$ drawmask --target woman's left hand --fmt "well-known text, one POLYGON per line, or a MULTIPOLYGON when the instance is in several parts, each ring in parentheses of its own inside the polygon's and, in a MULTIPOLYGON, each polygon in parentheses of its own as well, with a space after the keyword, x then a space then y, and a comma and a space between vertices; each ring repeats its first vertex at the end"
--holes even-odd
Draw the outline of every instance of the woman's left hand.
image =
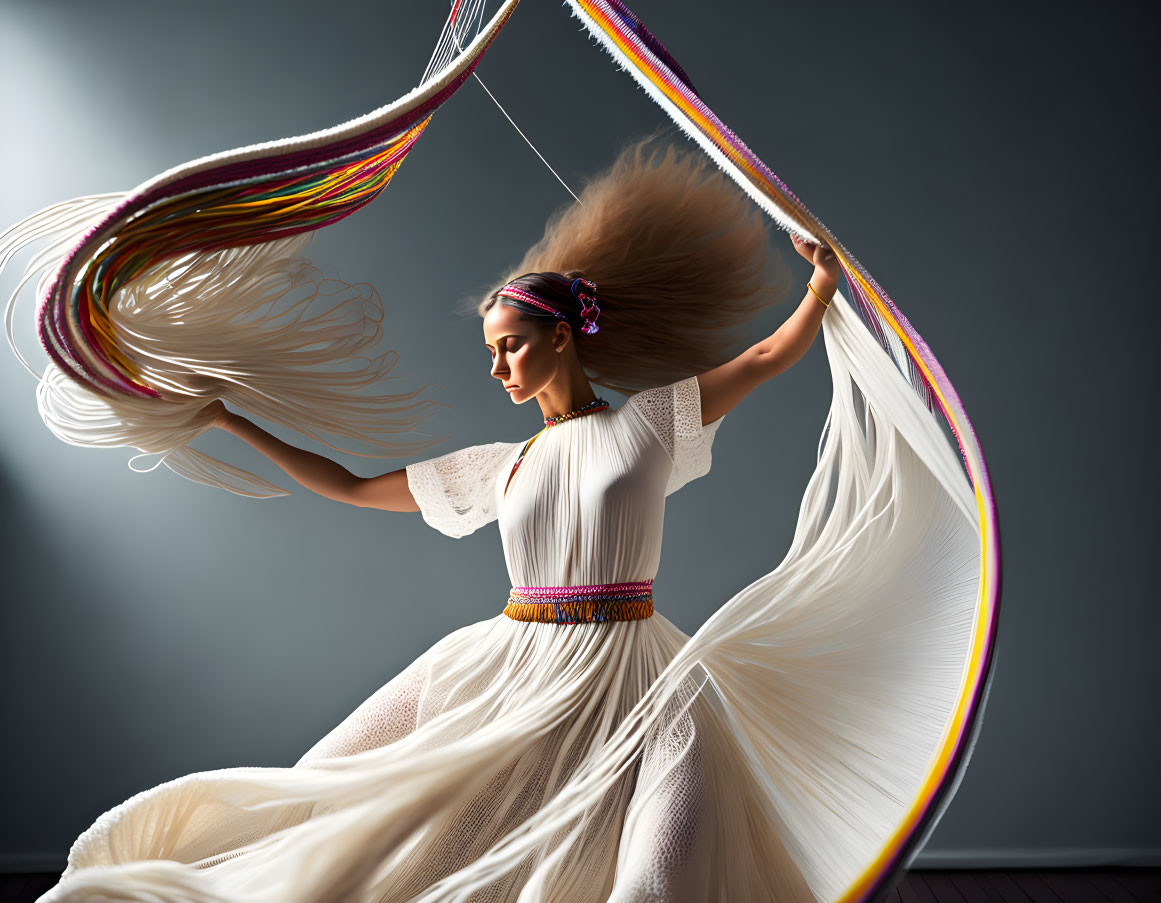
POLYGON ((833 251, 826 245, 821 245, 806 241, 797 236, 792 234, 791 239, 794 246, 799 255, 812 263, 816 269, 826 275, 833 285, 837 286, 839 280, 840 268, 837 258, 833 251))

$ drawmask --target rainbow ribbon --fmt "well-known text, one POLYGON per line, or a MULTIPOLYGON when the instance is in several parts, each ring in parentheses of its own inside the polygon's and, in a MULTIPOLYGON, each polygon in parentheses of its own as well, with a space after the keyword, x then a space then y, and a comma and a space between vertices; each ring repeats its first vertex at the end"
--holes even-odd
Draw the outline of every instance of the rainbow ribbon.
POLYGON ((864 267, 785 185, 702 101, 685 73, 643 23, 620 0, 566 0, 576 17, 689 137, 698 143, 745 192, 782 226, 810 241, 825 243, 835 252, 851 291, 851 300, 862 321, 899 368, 930 411, 936 408, 955 436, 963 464, 974 491, 981 542, 981 574, 971 652, 962 691, 948 729, 919 795, 880 853, 835 903, 852 903, 873 898, 896 882, 949 803, 974 745, 991 678, 1001 585, 998 517, 983 453, 963 404, 931 349, 864 267))

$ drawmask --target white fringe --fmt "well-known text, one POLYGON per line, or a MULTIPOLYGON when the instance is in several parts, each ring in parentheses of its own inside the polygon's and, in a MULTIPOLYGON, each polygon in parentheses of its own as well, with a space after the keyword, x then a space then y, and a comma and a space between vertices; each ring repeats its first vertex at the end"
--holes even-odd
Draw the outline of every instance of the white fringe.
POLYGON ((74 445, 92 447, 126 446, 162 456, 159 462, 187 479, 250 497, 267 498, 289 494, 258 476, 188 447, 188 443, 213 425, 205 406, 216 397, 267 420, 287 426, 331 448, 368 457, 408 456, 430 447, 439 437, 399 441, 392 437, 413 430, 436 402, 412 400, 427 386, 407 393, 380 395, 358 394, 387 376, 397 357, 393 351, 373 355, 382 337, 383 305, 374 287, 327 279, 301 254, 314 233, 305 233, 270 242, 172 257, 139 275, 112 297, 108 311, 122 350, 163 399, 104 395, 77 382, 50 360, 39 375, 16 348, 13 333, 14 304, 22 287, 40 272, 39 296, 44 297, 66 254, 124 197, 123 193, 75 199, 40 211, 0 234, 0 267, 26 244, 48 237, 52 243, 32 259, 6 308, 5 323, 9 342, 26 368, 38 378, 37 401, 42 420, 59 439, 74 445), (334 446, 323 434, 358 440, 386 449, 388 454, 374 455, 334 446))

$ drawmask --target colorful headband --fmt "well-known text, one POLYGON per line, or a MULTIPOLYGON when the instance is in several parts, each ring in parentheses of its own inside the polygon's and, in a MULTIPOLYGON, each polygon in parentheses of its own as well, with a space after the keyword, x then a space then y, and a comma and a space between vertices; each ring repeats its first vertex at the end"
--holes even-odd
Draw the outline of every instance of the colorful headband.
POLYGON ((554 314, 559 318, 566 319, 567 315, 548 304, 545 300, 521 287, 510 284, 500 289, 497 293, 497 297, 508 297, 528 303, 554 314))
MULTIPOLYGON (((571 287, 572 293, 581 306, 580 315, 584 321, 580 330, 586 334, 593 334, 600 330, 595 321, 599 311, 596 301, 596 284, 582 277, 573 280, 571 287)), ((509 283, 496 292, 497 297, 506 297, 525 302, 551 313, 561 319, 567 319, 567 315, 549 304, 547 300, 523 288, 509 283)))

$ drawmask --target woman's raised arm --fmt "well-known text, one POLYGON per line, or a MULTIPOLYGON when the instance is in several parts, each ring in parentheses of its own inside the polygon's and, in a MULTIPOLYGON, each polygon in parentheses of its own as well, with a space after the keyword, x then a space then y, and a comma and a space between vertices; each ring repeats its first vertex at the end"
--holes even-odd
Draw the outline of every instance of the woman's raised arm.
POLYGON ((713 422, 730 411, 751 391, 762 383, 787 369, 801 358, 812 344, 821 326, 823 316, 837 288, 840 271, 836 258, 830 249, 792 237, 796 251, 816 266, 803 298, 795 312, 772 334, 725 363, 698 375, 703 425, 713 422))
POLYGON ((287 444, 247 419, 228 410, 219 399, 210 404, 217 412, 214 425, 241 438, 268 457, 299 483, 314 492, 327 498, 357 506, 404 512, 416 512, 420 510, 408 486, 404 468, 366 479, 353 474, 340 464, 324 456, 287 444))

